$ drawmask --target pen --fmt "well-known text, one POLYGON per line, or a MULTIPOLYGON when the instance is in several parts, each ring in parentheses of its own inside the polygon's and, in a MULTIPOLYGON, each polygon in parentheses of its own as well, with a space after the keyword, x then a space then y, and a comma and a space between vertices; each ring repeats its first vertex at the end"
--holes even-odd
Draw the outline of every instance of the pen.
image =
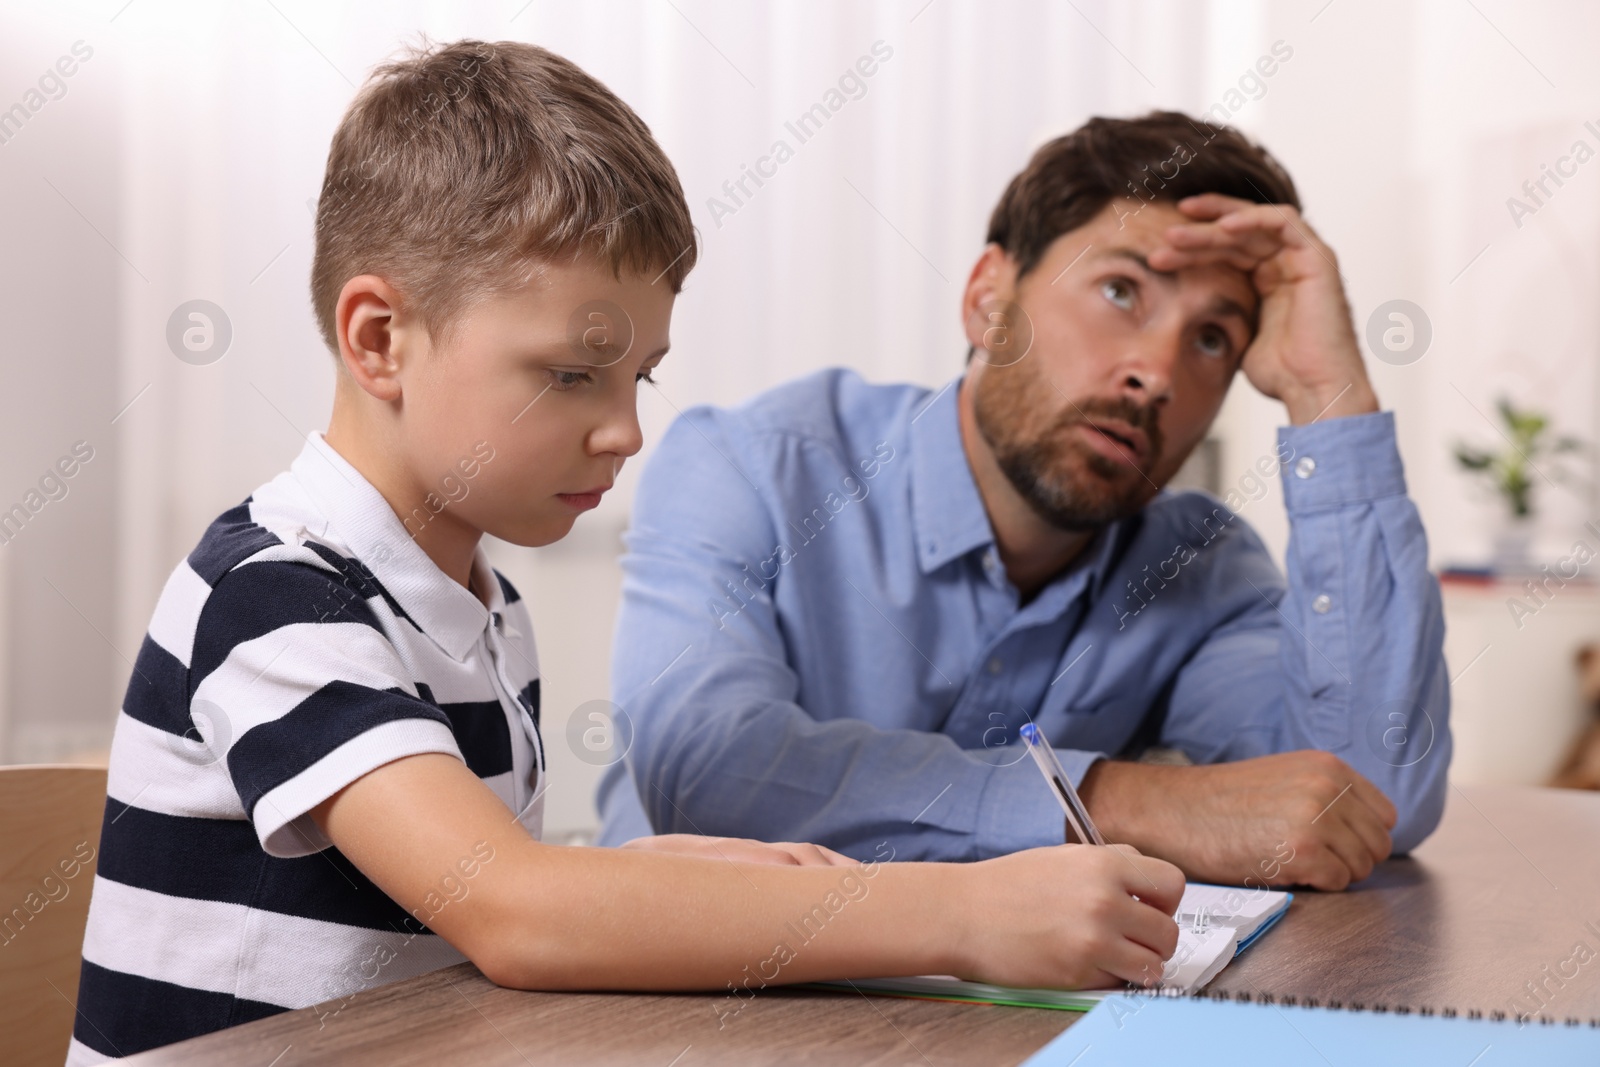
POLYGON ((1079 842, 1105 845, 1106 841, 1098 830, 1059 762, 1052 748, 1033 722, 1021 726, 1020 735, 1048 784, 1056 795, 1079 842))

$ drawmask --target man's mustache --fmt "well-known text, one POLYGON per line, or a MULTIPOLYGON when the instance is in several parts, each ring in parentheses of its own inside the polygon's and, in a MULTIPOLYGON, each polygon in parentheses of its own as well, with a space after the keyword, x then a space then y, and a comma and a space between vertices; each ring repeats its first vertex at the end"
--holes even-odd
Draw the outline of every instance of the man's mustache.
POLYGON ((1069 404, 1068 410, 1061 415, 1052 429, 1054 434, 1062 433, 1077 426, 1103 420, 1119 421, 1143 432, 1148 441, 1148 453, 1144 458, 1147 466, 1154 465, 1163 452, 1163 442, 1157 409, 1151 405, 1141 405, 1129 399, 1086 398, 1069 404))

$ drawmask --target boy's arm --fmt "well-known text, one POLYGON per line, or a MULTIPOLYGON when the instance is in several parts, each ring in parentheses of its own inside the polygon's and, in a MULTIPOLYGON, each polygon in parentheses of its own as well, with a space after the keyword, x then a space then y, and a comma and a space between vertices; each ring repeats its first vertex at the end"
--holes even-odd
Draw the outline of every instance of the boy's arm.
POLYGON ((1165 863, 1110 849, 1061 846, 966 867, 878 864, 848 867, 747 864, 651 851, 555 848, 536 842, 467 763, 444 712, 419 696, 365 595, 308 562, 269 559, 238 566, 215 584, 197 621, 189 670, 194 708, 212 720, 211 744, 267 854, 292 858, 335 846, 394 900, 504 984, 530 988, 719 989, 734 981, 798 981, 827 977, 940 972, 1026 985, 1096 985, 1155 976, 1177 941, 1170 915, 1181 896, 1182 875, 1165 863))
POLYGON ((682 833, 639 837, 624 843, 618 847, 740 862, 787 865, 850 866, 856 862, 849 857, 817 844, 788 842, 763 842, 745 838, 715 837, 696 834, 682 833))
POLYGON ((968 865, 874 863, 846 866, 752 864, 650 851, 552 847, 530 838, 501 800, 452 755, 422 754, 394 761, 364 775, 310 812, 320 831, 380 888, 472 960, 493 982, 524 989, 720 990, 732 983, 774 984, 845 977, 948 974, 1021 986, 1091 987, 1154 979, 1176 946, 1175 910, 1184 885, 1177 869, 1120 847, 1055 846, 968 865))

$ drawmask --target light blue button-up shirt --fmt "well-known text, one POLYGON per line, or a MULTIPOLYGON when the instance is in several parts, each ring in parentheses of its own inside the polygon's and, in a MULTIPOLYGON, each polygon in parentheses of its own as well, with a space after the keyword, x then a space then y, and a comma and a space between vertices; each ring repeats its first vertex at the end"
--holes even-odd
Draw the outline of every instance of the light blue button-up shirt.
POLYGON ((1418 513, 1407 495, 1389 412, 1280 429, 1277 449, 1240 471, 1280 469, 1291 527, 1287 583, 1257 535, 1237 513, 1203 492, 1163 492, 1136 516, 1104 528, 1072 565, 1024 605, 1006 576, 957 428, 956 382, 941 390, 872 384, 835 369, 777 388, 733 409, 693 408, 672 426, 648 463, 636 500, 613 658, 613 696, 633 727, 629 752, 601 781, 604 845, 653 831, 817 842, 865 859, 887 841, 898 859, 970 860, 1063 841, 1062 812, 1017 738, 1022 723, 1036 721, 1076 781, 1096 759, 1168 746, 1203 764, 1315 747, 1335 753, 1375 783, 1396 803, 1395 851, 1410 850, 1438 824, 1451 748, 1441 603, 1418 513))

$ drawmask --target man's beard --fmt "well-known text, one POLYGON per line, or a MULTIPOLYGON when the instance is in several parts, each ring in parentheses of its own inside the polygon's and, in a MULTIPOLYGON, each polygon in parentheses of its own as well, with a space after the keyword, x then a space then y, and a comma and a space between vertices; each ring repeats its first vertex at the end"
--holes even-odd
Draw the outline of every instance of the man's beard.
POLYGON ((1037 414, 1049 398, 1060 394, 1040 377, 1014 367, 986 369, 977 385, 973 406, 976 426, 1012 486, 1043 519, 1061 530, 1092 531, 1137 513, 1158 491, 1148 475, 1162 456, 1163 442, 1155 409, 1126 399, 1085 398, 1069 404, 1066 411, 1041 427, 1037 414), (1145 432, 1149 451, 1138 466, 1110 459, 1076 439, 1077 428, 1097 418, 1119 420, 1145 432))

